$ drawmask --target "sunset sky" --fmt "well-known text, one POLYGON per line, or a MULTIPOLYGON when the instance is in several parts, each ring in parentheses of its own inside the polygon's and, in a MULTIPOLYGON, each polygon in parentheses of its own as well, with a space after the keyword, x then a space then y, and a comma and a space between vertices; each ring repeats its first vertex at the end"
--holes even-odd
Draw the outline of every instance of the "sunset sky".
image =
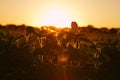
POLYGON ((34 26, 42 26, 46 25, 61 26, 69 27, 71 23, 71 21, 75 21, 77 22, 79 26, 85 26, 89 24, 91 24, 96 27, 109 27, 107 28, 116 27, 120 27, 120 0, 0 0, 0 24, 4 25, 7 24, 15 24, 19 25, 20 24, 24 24, 34 26))

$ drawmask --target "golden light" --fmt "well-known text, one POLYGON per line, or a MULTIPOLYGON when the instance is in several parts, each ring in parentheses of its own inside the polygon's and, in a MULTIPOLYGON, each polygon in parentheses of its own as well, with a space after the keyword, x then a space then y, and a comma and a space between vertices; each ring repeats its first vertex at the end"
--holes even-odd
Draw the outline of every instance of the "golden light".
POLYGON ((63 62, 67 62, 68 58, 64 56, 60 57, 60 60, 58 61, 63 62))
POLYGON ((70 27, 70 22, 71 24, 72 19, 69 14, 70 13, 64 12, 66 11, 60 10, 55 9, 53 10, 47 11, 42 17, 41 21, 41 25, 50 26, 54 26, 62 28, 65 27, 70 27))

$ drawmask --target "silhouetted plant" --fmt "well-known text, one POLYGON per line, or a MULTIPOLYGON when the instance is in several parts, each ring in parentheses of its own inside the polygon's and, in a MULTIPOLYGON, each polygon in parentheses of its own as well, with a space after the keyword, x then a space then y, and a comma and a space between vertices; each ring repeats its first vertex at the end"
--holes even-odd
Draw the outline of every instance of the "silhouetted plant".
POLYGON ((71 24, 71 29, 72 27, 73 32, 77 32, 78 26, 78 25, 74 20, 71 24))

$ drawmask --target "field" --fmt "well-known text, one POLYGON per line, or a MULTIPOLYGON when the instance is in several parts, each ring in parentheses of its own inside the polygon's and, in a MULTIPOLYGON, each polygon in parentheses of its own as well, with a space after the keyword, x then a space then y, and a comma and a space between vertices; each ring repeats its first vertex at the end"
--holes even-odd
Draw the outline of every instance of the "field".
POLYGON ((5 25, 7 26, 0 25, 0 80, 119 80, 120 78, 120 29, 118 28, 110 28, 112 29, 104 28, 96 28, 91 25, 90 25, 83 27, 79 27, 75 24, 72 25, 71 28, 57 28, 53 26, 45 26, 38 28, 30 26, 22 25, 15 25, 11 24, 9 25, 5 25))

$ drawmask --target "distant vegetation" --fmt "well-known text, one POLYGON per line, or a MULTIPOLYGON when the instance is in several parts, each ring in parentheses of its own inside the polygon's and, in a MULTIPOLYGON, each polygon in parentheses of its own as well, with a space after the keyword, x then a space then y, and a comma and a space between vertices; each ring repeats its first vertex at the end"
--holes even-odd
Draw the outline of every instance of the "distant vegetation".
POLYGON ((77 23, 76 22, 72 22, 71 24, 71 28, 57 28, 53 26, 46 26, 38 28, 30 26, 22 25, 16 25, 18 26, 11 24, 5 26, 1 25, 0 26, 0 80, 48 80, 53 80, 46 71, 54 71, 53 67, 61 65, 64 65, 69 68, 67 69, 71 68, 82 69, 86 67, 91 67, 92 74, 90 73, 86 80, 116 80, 120 79, 119 75, 120 71, 120 28, 116 29, 116 28, 107 29, 109 28, 95 28, 94 26, 90 25, 83 27, 78 27, 77 23), (62 62, 61 57, 66 58, 65 62, 64 59, 62 62), (48 76, 48 79, 46 79, 45 75, 46 76, 48 76))

